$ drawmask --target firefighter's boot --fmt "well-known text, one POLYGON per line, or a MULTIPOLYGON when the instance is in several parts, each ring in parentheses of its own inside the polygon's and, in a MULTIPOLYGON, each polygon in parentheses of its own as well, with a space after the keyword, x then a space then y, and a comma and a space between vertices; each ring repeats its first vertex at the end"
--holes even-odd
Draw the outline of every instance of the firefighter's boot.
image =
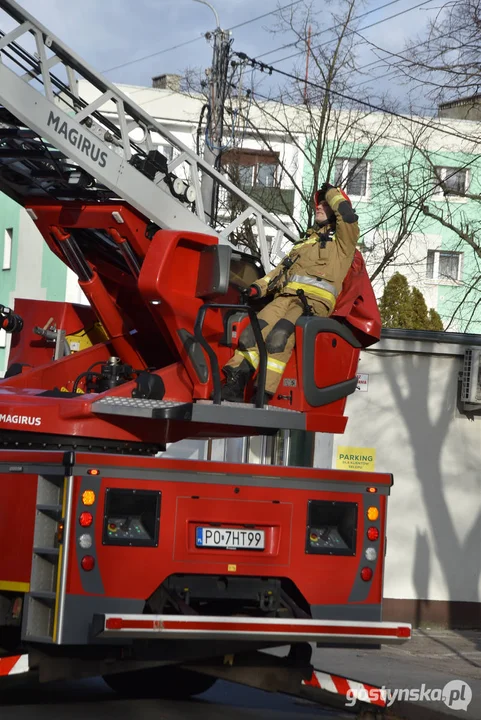
POLYGON ((244 402, 244 395, 245 389, 250 378, 254 371, 254 369, 244 360, 240 366, 234 368, 227 365, 222 369, 227 379, 221 390, 221 399, 225 401, 234 402, 244 402))

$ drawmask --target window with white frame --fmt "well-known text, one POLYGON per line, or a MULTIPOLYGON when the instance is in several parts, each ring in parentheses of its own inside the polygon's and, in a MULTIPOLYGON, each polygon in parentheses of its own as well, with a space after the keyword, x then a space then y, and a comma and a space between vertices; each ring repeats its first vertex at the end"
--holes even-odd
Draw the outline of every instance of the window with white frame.
POLYGON ((464 168, 460 168, 436 166, 434 169, 435 177, 434 195, 443 198, 445 195, 462 197, 467 190, 469 181, 468 170, 464 168))
POLYGON ((463 253, 439 250, 428 250, 427 256, 426 273, 426 278, 435 280, 441 283, 457 281, 461 280, 462 258, 463 253))
POLYGON ((225 153, 222 158, 223 165, 229 168, 228 172, 231 179, 235 182, 238 180, 241 187, 245 188, 268 187, 272 188, 279 186, 278 174, 280 169, 279 162, 279 154, 276 152, 242 148, 237 148, 225 153))
POLYGON ((11 268, 12 251, 13 235, 13 228, 6 228, 4 234, 3 259, 2 270, 10 270, 11 268))
POLYGON ((370 161, 353 158, 347 159, 339 158, 335 160, 334 175, 334 184, 342 187, 352 199, 367 199, 369 194, 370 172, 370 161))

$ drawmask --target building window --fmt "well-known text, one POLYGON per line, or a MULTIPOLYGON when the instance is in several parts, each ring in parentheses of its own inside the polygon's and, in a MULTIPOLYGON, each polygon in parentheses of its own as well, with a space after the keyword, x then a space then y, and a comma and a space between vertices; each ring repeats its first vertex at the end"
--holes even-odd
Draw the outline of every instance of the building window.
POLYGON ((3 262, 2 270, 10 270, 11 268, 12 251, 13 233, 13 228, 6 228, 4 234, 3 262))
POLYGON ((335 162, 335 185, 342 187, 351 198, 356 199, 367 199, 369 191, 370 171, 370 162, 363 160, 353 158, 349 159, 338 158, 335 162))
POLYGON ((426 278, 436 280, 439 282, 451 281, 459 281, 461 278, 461 271, 462 253, 446 251, 429 250, 427 255, 426 278))
POLYGON ((443 197, 445 193, 451 195, 463 196, 467 190, 468 184, 468 173, 467 169, 463 169, 450 167, 441 167, 439 166, 434 168, 435 174, 435 184, 434 193, 436 196, 443 197))
POLYGON ((277 153, 269 151, 245 149, 235 149, 225 153, 222 157, 223 165, 227 167, 229 176, 235 181, 237 176, 241 184, 244 188, 267 187, 274 187, 278 184, 277 179, 277 173, 279 165, 279 157, 277 153))
POLYGON ((222 165, 230 181, 237 186, 269 212, 281 214, 292 214, 294 207, 294 188, 281 188, 280 175, 279 153, 271 151, 258 149, 235 148, 226 152, 222 156, 222 165))

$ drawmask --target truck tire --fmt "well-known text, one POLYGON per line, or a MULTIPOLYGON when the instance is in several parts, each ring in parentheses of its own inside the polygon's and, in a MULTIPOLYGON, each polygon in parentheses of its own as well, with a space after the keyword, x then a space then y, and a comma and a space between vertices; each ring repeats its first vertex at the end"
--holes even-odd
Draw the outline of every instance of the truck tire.
POLYGON ((103 676, 104 681, 110 688, 123 697, 134 698, 186 699, 203 693, 210 689, 216 682, 216 678, 206 675, 174 666, 162 666, 136 671, 132 671, 103 676))

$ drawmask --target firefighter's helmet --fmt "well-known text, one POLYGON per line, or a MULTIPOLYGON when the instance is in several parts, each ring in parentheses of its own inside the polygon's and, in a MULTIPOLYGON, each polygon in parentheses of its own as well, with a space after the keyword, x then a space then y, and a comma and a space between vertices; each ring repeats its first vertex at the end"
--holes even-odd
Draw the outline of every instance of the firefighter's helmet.
MULTIPOLYGON (((326 186, 324 186, 316 191, 314 194, 314 203, 317 208, 321 202, 325 201, 326 186)), ((348 203, 352 206, 352 202, 347 194, 342 188, 338 187, 337 189, 342 195, 348 203)), ((335 186, 327 186, 330 188, 335 186)))

